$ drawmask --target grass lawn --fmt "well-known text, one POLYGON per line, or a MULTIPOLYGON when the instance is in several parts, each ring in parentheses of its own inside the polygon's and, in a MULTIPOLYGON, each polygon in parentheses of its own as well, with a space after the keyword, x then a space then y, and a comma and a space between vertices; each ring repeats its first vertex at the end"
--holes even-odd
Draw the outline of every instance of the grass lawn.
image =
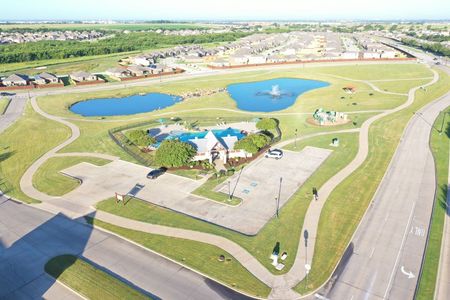
POLYGON ((109 274, 97 268, 90 263, 73 255, 60 255, 49 260, 45 266, 45 271, 50 275, 88 299, 94 300, 111 299, 153 299, 116 278, 109 274))
POLYGON ((8 98, 0 98, 0 115, 3 115, 5 112, 11 100, 8 98))
MULTIPOLYGON (((266 226, 255 236, 246 236, 224 228, 205 222, 138 200, 132 200, 125 206, 118 206, 113 198, 97 203, 97 209, 105 211, 128 218, 150 223, 195 230, 220 235, 236 242, 253 254, 259 261, 271 271, 277 274, 285 273, 292 266, 295 256, 290 254, 285 262, 286 266, 283 271, 276 271, 271 264, 269 257, 276 243, 280 242, 283 251, 290 253, 296 253, 300 232, 308 205, 312 198, 312 187, 319 187, 352 160, 357 151, 357 133, 348 133, 344 134, 336 134, 316 137, 297 142, 297 150, 299 151, 307 145, 332 149, 333 152, 317 171, 311 176, 280 211, 280 218, 270 220, 266 226), (329 146, 332 137, 339 137, 341 144, 339 148, 329 146)), ((190 250, 186 248, 186 256, 190 255, 190 250)))
MULTIPOLYGON (((419 284, 419 287, 416 299, 422 300, 433 299, 435 291, 439 263, 444 222, 446 213, 446 207, 448 178, 449 152, 450 122, 449 115, 446 115, 445 122, 443 127, 444 133, 441 135, 433 129, 431 137, 431 147, 436 165, 437 179, 437 186, 436 197, 432 219, 430 233, 423 266, 422 273, 419 284)), ((433 126, 440 129, 445 115, 442 112, 433 126)), ((448 107, 446 113, 450 112, 448 107)))
POLYGON ((19 186, 20 178, 29 166, 39 157, 68 138, 71 134, 69 128, 56 122, 47 119, 37 114, 28 103, 25 110, 24 116, 3 132, 0 136, 0 179, 3 183, 1 189, 11 196, 27 202, 36 202, 36 200, 30 198, 23 194, 19 186))
POLYGON ((91 157, 53 157, 46 161, 33 176, 33 186, 40 191, 52 196, 61 196, 73 190, 82 183, 76 179, 63 174, 60 171, 83 162, 94 164, 98 166, 104 165, 110 162, 109 160, 91 157))
POLYGON ((428 78, 430 79, 411 80, 397 81, 376 81, 371 83, 375 84, 379 89, 390 92, 403 93, 408 93, 409 90, 414 87, 424 84, 428 82, 433 78, 431 77, 428 78))
POLYGON ((168 257, 214 278, 225 284, 234 288, 256 296, 267 297, 271 289, 255 277, 228 253, 215 246, 199 242, 176 238, 167 237, 123 228, 90 218, 86 218, 89 223, 103 228, 113 232, 133 241, 147 248, 163 254, 168 257), (224 255, 226 259, 223 263, 218 260, 220 255, 224 255))
POLYGON ((375 122, 371 127, 369 133, 369 153, 365 163, 335 189, 327 201, 322 211, 318 231, 312 268, 306 289, 303 281, 297 285, 296 290, 301 293, 316 289, 327 280, 342 255, 373 196, 381 180, 394 153, 400 138, 407 123, 414 111, 447 92, 450 84, 450 77, 438 70, 441 77, 437 83, 427 88, 427 91, 420 90, 416 92, 416 101, 408 108, 383 118, 375 122))
MULTIPOLYGON (((203 184, 191 193, 196 195, 208 198, 208 199, 223 203, 234 206, 239 205, 243 200, 237 197, 233 197, 230 199, 228 194, 223 193, 214 191, 217 186, 225 181, 233 175, 225 175, 223 176, 214 178, 212 177, 210 178, 203 184)), ((240 168, 235 172, 239 172, 240 168)))

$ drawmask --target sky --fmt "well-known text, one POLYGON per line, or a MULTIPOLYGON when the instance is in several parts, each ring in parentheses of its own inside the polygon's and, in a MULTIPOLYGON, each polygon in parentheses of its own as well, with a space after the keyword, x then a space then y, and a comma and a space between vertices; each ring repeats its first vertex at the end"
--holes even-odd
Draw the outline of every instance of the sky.
POLYGON ((377 20, 450 19, 450 0, 307 0, 172 0, 168 1, 154 0, 73 0, 69 1, 57 0, 0 0, 0 20, 158 20, 162 19, 167 20, 377 20))

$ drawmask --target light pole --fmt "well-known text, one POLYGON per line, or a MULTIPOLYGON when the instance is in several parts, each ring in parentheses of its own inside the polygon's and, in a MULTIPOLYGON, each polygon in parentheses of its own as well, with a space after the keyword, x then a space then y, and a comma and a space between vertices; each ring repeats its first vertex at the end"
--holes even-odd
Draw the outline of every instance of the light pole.
POLYGON ((297 137, 298 129, 295 129, 295 136, 294 145, 294 149, 298 148, 297 147, 297 137))
POLYGON ((231 188, 230 183, 231 185, 230 181, 228 181, 228 185, 229 197, 229 201, 231 201, 231 188))
POLYGON ((281 193, 281 191, 282 177, 280 177, 279 186, 278 197, 275 197, 276 205, 276 216, 278 219, 279 215, 279 205, 281 193))
POLYGON ((307 246, 309 234, 307 230, 305 228, 304 232, 305 246, 305 262, 306 276, 305 289, 307 288, 308 282, 308 274, 311 267, 308 263, 307 256, 307 246))

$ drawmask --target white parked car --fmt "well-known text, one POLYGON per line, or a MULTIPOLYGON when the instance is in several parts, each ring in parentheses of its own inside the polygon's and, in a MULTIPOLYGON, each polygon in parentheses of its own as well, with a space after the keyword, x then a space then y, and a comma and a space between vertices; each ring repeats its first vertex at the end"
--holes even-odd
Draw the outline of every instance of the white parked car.
POLYGON ((282 150, 278 149, 270 149, 265 153, 265 157, 268 158, 281 159, 283 157, 283 153, 282 150))

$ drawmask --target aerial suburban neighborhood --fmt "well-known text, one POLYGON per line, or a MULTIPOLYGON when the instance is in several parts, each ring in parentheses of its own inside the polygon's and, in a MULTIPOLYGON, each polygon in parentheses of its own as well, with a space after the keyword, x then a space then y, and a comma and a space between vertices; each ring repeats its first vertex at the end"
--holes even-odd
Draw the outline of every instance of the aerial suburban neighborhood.
POLYGON ((450 300, 450 64, 450 7, 448 1, 434 0, 425 3, 381 0, 370 7, 350 0, 305 2, 284 0, 262 2, 229 0, 226 4, 196 0, 150 3, 142 0, 65 2, 26 0, 8 3, 0 11, 0 299, 162 299, 381 300, 450 300))

